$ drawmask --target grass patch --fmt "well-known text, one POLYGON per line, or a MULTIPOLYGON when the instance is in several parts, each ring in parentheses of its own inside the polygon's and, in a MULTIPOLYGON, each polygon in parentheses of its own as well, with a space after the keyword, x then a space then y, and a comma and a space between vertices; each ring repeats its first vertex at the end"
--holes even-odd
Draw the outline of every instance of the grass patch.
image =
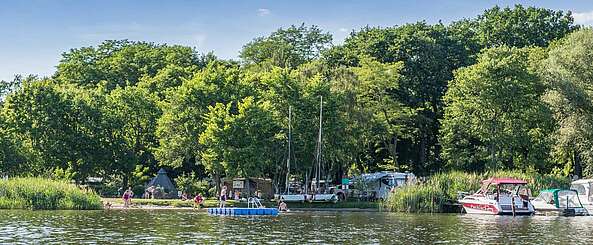
POLYGON ((385 208, 390 211, 397 212, 410 212, 414 213, 421 212, 429 213, 442 212, 446 210, 446 206, 457 203, 457 196, 459 191, 472 193, 478 190, 481 185, 481 181, 490 177, 511 177, 528 181, 528 186, 532 191, 532 196, 537 196, 540 190, 550 188, 567 188, 570 184, 569 178, 561 176, 549 175, 544 175, 533 173, 526 173, 518 171, 504 171, 488 172, 481 174, 454 171, 446 173, 440 173, 430 177, 426 182, 397 189, 397 191, 391 195, 385 203, 385 208))
POLYGON ((57 209, 70 210, 102 209, 102 205, 100 197, 92 191, 83 190, 72 184, 62 181, 40 178, 12 178, 8 180, 0 180, 0 209, 18 209, 41 210, 59 210, 57 209))

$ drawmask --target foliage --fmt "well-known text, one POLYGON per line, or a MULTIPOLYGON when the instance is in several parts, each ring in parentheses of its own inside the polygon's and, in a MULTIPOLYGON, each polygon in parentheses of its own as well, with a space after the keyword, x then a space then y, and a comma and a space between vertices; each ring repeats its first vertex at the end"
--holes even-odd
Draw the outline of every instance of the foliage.
POLYGON ((554 45, 549 52, 549 57, 542 62, 538 74, 550 88, 546 93, 543 99, 549 106, 553 112, 554 118, 558 125, 552 136, 554 143, 552 154, 566 174, 573 173, 579 176, 593 176, 593 123, 593 73, 591 66, 593 59, 593 30, 588 28, 573 33, 554 45))
POLYGON ((62 59, 57 67, 57 71, 54 77, 58 80, 67 83, 72 83, 84 86, 95 86, 101 83, 108 89, 112 89, 118 86, 123 87, 129 85, 134 85, 140 81, 144 76, 152 77, 157 76, 160 70, 168 66, 189 67, 195 66, 200 67, 204 66, 206 61, 210 59, 208 56, 201 56, 193 49, 188 47, 178 46, 158 45, 153 43, 141 42, 108 40, 95 47, 85 47, 77 49, 73 49, 66 53, 62 54, 62 59))
POLYGON ((175 182, 177 186, 178 190, 189 194, 190 195, 196 195, 196 193, 200 193, 203 195, 207 194, 207 193, 209 189, 209 185, 207 181, 203 180, 199 180, 195 174, 196 173, 190 173, 192 174, 187 174, 179 176, 175 179, 175 182))
POLYGON ((305 27, 304 23, 298 27, 293 25, 286 29, 281 28, 274 32, 269 37, 260 37, 255 39, 244 46, 239 56, 248 64, 267 64, 282 67, 290 67, 294 68, 300 65, 313 60, 317 58, 321 52, 327 49, 331 43, 332 37, 329 33, 325 33, 316 26, 305 27))
POLYGON ((59 181, 40 178, 13 178, 6 180, 0 180, 0 209, 30 209, 34 210, 47 209, 74 209, 78 210, 89 209, 101 209, 102 205, 100 197, 92 191, 82 189, 72 184, 63 181, 59 181))
MULTIPOLYGON (((495 7, 472 19, 460 20, 451 24, 418 22, 392 27, 365 27, 355 31, 340 45, 331 45, 331 35, 315 26, 292 26, 255 39, 244 46, 240 61, 220 60, 212 53, 204 55, 189 47, 122 40, 104 42, 97 46, 77 48, 64 53, 53 77, 43 78, 18 76, 13 81, 0 83, 0 173, 12 176, 49 176, 84 183, 88 177, 102 177, 109 182, 104 192, 111 193, 123 186, 140 186, 162 166, 172 168, 173 178, 195 172, 197 180, 210 176, 216 183, 223 177, 239 176, 272 178, 275 186, 283 186, 287 157, 291 160, 290 173, 300 179, 311 178, 317 167, 315 153, 318 146, 321 150, 320 163, 322 178, 337 181, 347 174, 386 170, 411 171, 418 175, 431 175, 445 168, 473 171, 519 169, 545 173, 589 175, 593 172, 591 113, 591 30, 585 28, 562 38, 580 27, 574 26, 570 13, 517 5, 513 9, 495 7), (288 108, 291 108, 291 155, 287 154, 288 108), (317 143, 320 122, 323 138, 317 143), (323 105, 323 120, 319 117, 323 105)), ((436 202, 449 193, 425 188, 415 200, 424 202, 428 192, 436 202)))
POLYGON ((544 87, 533 72, 529 68, 530 49, 521 49, 504 47, 486 49, 478 58, 477 64, 459 69, 455 74, 455 79, 451 81, 449 89, 444 98, 446 105, 441 131, 441 144, 443 148, 443 157, 450 168, 478 171, 500 169, 527 169, 534 168, 540 170, 547 169, 547 155, 550 145, 546 137, 552 129, 550 113, 539 98, 544 93, 544 87))
POLYGON ((536 46, 543 47, 547 46, 552 41, 561 38, 572 31, 576 28, 573 23, 573 19, 570 12, 556 11, 544 8, 528 7, 526 8, 520 5, 515 5, 514 8, 507 7, 503 8, 496 6, 485 11, 475 19, 475 35, 483 47, 493 47, 505 45, 509 46, 520 47, 536 46))
POLYGON ((275 163, 269 156, 274 155, 278 139, 277 134, 280 129, 273 117, 270 103, 265 101, 255 102, 253 97, 248 97, 237 103, 236 109, 231 102, 227 105, 219 104, 209 107, 209 112, 205 117, 205 130, 200 136, 200 142, 205 148, 202 158, 207 170, 214 174, 221 174, 222 167, 226 176, 237 177, 257 177, 264 176, 275 163))

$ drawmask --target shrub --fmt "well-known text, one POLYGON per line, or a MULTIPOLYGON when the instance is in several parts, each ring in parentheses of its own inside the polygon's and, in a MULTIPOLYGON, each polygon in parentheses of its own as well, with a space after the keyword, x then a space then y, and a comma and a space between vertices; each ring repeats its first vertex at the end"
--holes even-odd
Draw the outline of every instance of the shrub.
POLYGON ((33 210, 48 209, 54 210, 57 209, 73 209, 77 210, 90 209, 101 209, 102 205, 100 197, 94 192, 80 189, 76 186, 65 181, 60 181, 41 178, 14 178, 7 180, 0 180, 0 209, 29 209, 33 210))
POLYGON ((209 189, 209 185, 207 181, 203 180, 199 180, 199 179, 195 174, 195 173, 190 174, 182 175, 175 179, 175 182, 177 186, 180 191, 185 192, 191 195, 195 195, 197 193, 201 193, 202 195, 206 195, 209 189))

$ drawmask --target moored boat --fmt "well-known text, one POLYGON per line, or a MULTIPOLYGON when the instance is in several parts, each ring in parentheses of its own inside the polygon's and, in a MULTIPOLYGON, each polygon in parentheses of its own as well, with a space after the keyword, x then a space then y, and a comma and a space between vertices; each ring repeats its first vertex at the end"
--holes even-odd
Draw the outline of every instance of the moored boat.
POLYGON ((588 211, 589 214, 593 214, 593 179, 582 179, 574 181, 571 183, 571 187, 570 189, 577 191, 579 199, 584 208, 588 211))
POLYGON ((550 213, 558 215, 571 216, 583 216, 588 215, 587 210, 583 206, 579 199, 578 194, 576 190, 548 189, 541 191, 537 197, 531 201, 534 207, 537 214, 548 214, 550 213))
POLYGON ((511 178, 492 178, 482 181, 482 187, 476 193, 462 197, 459 201, 462 205, 466 213, 471 214, 509 215, 532 215, 535 211, 533 206, 529 200, 529 191, 526 187, 527 182, 525 181, 511 178))

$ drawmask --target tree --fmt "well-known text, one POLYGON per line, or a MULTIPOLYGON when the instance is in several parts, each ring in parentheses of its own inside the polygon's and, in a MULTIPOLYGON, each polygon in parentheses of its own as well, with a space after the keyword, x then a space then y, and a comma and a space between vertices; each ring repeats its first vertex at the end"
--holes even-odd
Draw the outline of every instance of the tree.
POLYGON ((37 166, 34 170, 45 171, 56 169, 67 170, 74 173, 73 178, 78 181, 83 181, 100 166, 106 165, 106 159, 109 155, 103 144, 103 130, 100 109, 94 102, 97 98, 97 94, 92 91, 84 91, 72 86, 61 86, 48 79, 40 80, 34 79, 23 81, 22 87, 7 97, 3 110, 7 124, 20 140, 30 146, 32 158, 26 160, 37 162, 27 162, 28 165, 37 166))
POLYGON ((54 77, 61 82, 78 84, 82 86, 95 86, 101 82, 105 82, 105 87, 110 90, 118 86, 123 87, 129 85, 135 85, 143 76, 153 77, 157 75, 161 69, 171 65, 183 68, 198 67, 204 67, 206 62, 212 56, 200 56, 194 49, 176 45, 172 46, 143 42, 133 42, 126 40, 114 41, 116 40, 109 40, 104 42, 96 47, 85 47, 77 49, 73 49, 66 53, 62 54, 62 59, 57 67, 57 71, 54 77))
POLYGON ((118 87, 110 92, 106 99, 106 105, 103 109, 109 123, 111 143, 115 145, 114 151, 113 155, 115 159, 110 169, 123 176, 123 185, 127 186, 130 177, 137 165, 145 167, 149 167, 152 171, 157 171, 156 161, 152 150, 158 146, 158 142, 155 135, 157 120, 161 114, 161 110, 157 105, 158 97, 145 89, 134 86, 128 86, 124 88, 118 87))
POLYGON ((539 71, 541 77, 549 88, 543 100, 550 106, 558 125, 552 137, 554 144, 553 154, 556 161, 562 164, 566 174, 573 173, 580 177, 593 175, 593 118, 593 70, 590 66, 593 62, 593 31, 589 28, 572 33, 552 46, 547 59, 542 62, 539 71))
POLYGON ((344 45, 328 51, 324 59, 330 66, 346 65, 355 67, 359 65, 360 61, 368 57, 373 58, 382 63, 403 62, 404 66, 401 70, 401 77, 398 81, 399 85, 391 94, 394 99, 417 111, 414 120, 410 120, 409 128, 413 128, 414 137, 403 142, 399 148, 398 157, 400 161, 413 165, 413 170, 417 173, 425 173, 433 169, 438 169, 440 160, 438 159, 440 150, 437 139, 439 124, 439 120, 442 116, 442 98, 447 88, 448 81, 452 78, 453 70, 471 63, 472 61, 466 47, 451 36, 447 28, 443 24, 429 25, 423 22, 419 22, 398 27, 386 28, 373 28, 367 27, 357 32, 352 33, 345 41, 344 45))
POLYGON ((485 10, 483 14, 472 20, 464 20, 457 22, 452 25, 458 34, 464 33, 467 34, 472 33, 482 48, 500 46, 504 45, 518 47, 523 47, 534 46, 545 47, 551 42, 563 37, 577 28, 573 23, 574 21, 570 12, 556 11, 544 8, 528 7, 526 8, 521 5, 515 5, 513 9, 508 7, 502 8, 496 6, 490 9, 485 10))
POLYGON ((276 163, 273 156, 283 151, 278 146, 280 128, 273 115, 270 103, 265 101, 255 102, 253 97, 246 97, 237 104, 235 109, 233 103, 215 105, 209 107, 209 113, 205 115, 206 120, 204 123, 206 128, 200 136, 200 143, 204 148, 202 155, 207 170, 216 175, 222 174, 218 171, 223 170, 225 175, 231 177, 265 177, 276 163))
POLYGON ((408 126, 408 121, 415 116, 413 110, 403 105, 393 94, 399 88, 399 82, 401 78, 400 73, 403 67, 403 62, 391 63, 382 63, 372 60, 365 59, 360 62, 362 66, 350 68, 356 77, 352 80, 351 89, 355 92, 354 97, 356 101, 356 106, 360 113, 356 118, 359 122, 350 122, 358 125, 365 133, 361 140, 365 139, 374 146, 383 145, 382 149, 386 150, 389 153, 387 159, 375 159, 381 161, 386 161, 389 170, 397 170, 409 168, 412 166, 400 166, 398 160, 398 151, 397 147, 400 140, 406 138, 411 138, 412 134, 411 130, 408 126))
POLYGON ((176 167, 181 167, 185 165, 194 166, 200 163, 201 148, 198 142, 199 135, 204 131, 203 117, 208 111, 208 107, 217 103, 225 104, 231 101, 236 101, 245 94, 249 94, 248 89, 240 82, 241 72, 238 67, 213 61, 203 70, 194 74, 192 79, 183 81, 182 85, 168 92, 164 101, 160 104, 163 114, 158 120, 156 134, 159 141, 159 146, 156 150, 156 157, 161 164, 176 167))
POLYGON ((255 39, 244 46, 240 54, 241 59, 248 64, 259 64, 266 63, 274 66, 294 68, 302 64, 316 59, 320 53, 329 47, 333 38, 329 33, 325 33, 316 26, 306 27, 303 23, 299 26, 293 25, 286 29, 281 28, 274 32, 269 37, 260 37, 255 39))
POLYGON ((469 170, 533 168, 544 172, 549 167, 548 157, 549 147, 548 136, 552 128, 550 113, 540 100, 545 88, 531 68, 530 50, 513 48, 503 46, 484 50, 479 56, 477 64, 457 70, 444 99, 446 106, 442 125, 440 142, 443 148, 443 158, 451 168, 469 170))

